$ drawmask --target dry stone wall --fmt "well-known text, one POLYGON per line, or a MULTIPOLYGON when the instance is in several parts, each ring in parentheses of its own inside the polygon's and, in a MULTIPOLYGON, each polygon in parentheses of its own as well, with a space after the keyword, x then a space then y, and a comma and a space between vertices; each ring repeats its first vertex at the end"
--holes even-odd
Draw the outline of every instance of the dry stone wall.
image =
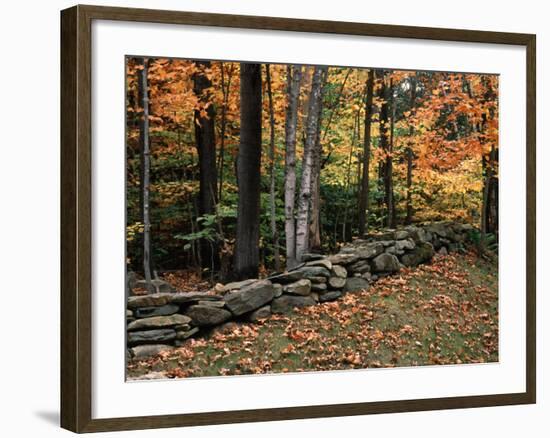
POLYGON ((471 225, 447 222, 440 222, 408 227, 371 235, 366 239, 357 239, 341 248, 336 255, 306 254, 301 264, 289 271, 276 274, 264 279, 249 279, 217 286, 213 292, 173 292, 169 285, 159 284, 155 286, 159 293, 128 297, 126 311, 128 356, 138 358, 149 356, 181 345, 189 338, 200 334, 231 320, 254 322, 278 313, 288 313, 297 308, 339 299, 342 295, 367 289, 371 283, 381 277, 394 274, 404 267, 413 267, 430 261, 437 251, 443 254, 461 249, 471 240, 474 230, 471 225))

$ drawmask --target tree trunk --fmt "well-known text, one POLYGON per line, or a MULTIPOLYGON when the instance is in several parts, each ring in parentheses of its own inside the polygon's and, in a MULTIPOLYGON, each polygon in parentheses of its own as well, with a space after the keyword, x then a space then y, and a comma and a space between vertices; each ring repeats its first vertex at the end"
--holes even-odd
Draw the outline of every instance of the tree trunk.
POLYGON ((309 235, 310 205, 312 190, 312 175, 314 164, 315 147, 319 114, 319 108, 321 101, 322 76, 327 67, 316 66, 314 70, 309 101, 306 125, 306 140, 305 140, 300 191, 298 202, 298 206, 296 230, 296 257, 298 261, 301 261, 303 254, 307 253, 309 249, 309 235))
MULTIPOLYGON (((410 225, 412 222, 413 213, 412 198, 412 181, 413 159, 413 151, 412 147, 413 143, 414 128, 414 124, 410 122, 409 129, 409 141, 406 150, 407 171, 406 184, 406 213, 405 224, 410 225)), ((410 110, 412 114, 414 108, 416 99, 416 82, 415 78, 411 77, 410 80, 411 91, 410 100, 410 110)))
MULTIPOLYGON (((211 67, 210 62, 196 61, 198 70, 194 75, 194 92, 198 99, 201 108, 194 111, 195 137, 199 160, 199 200, 198 204, 199 216, 215 214, 217 201, 217 180, 216 157, 215 124, 215 111, 211 96, 208 94, 212 84, 206 75, 205 70, 211 67)), ((217 258, 217 251, 210 241, 203 239, 200 246, 201 250, 201 258, 203 262, 203 268, 209 268, 213 270, 218 263, 217 258)))
MULTIPOLYGON (((321 89, 319 99, 319 104, 317 120, 317 128, 313 158, 312 186, 311 215, 309 235, 309 250, 321 250, 321 219, 320 215, 321 209, 320 182, 320 174, 322 167, 321 159, 322 153, 321 128, 323 103, 325 87, 328 75, 328 70, 324 70, 321 80, 321 89)), ((345 80, 341 87, 342 92, 345 80)))
POLYGON ((261 163, 262 99, 261 76, 261 65, 241 63, 240 74, 241 113, 240 118, 240 143, 237 161, 238 200, 237 223, 237 230, 234 261, 234 272, 236 279, 254 278, 258 277, 259 261, 259 238, 261 163))
POLYGON ((143 228, 143 270, 148 293, 154 293, 152 282, 151 228, 150 213, 150 151, 149 128, 149 99, 148 70, 149 62, 148 58, 143 58, 142 63, 142 68, 139 72, 138 83, 140 103, 143 109, 142 116, 140 120, 140 145, 141 151, 140 158, 140 185, 141 201, 140 205, 143 228))
POLYGON ((287 66, 287 77, 288 101, 285 126, 285 224, 286 246, 286 261, 287 269, 293 268, 296 264, 296 238, 294 210, 295 203, 296 181, 296 148, 297 120, 300 90, 300 84, 302 76, 302 66, 287 66))
POLYGON ((396 109, 394 91, 393 80, 390 78, 390 86, 391 110, 390 133, 390 141, 388 147, 388 153, 386 159, 385 185, 386 197, 386 204, 388 213, 387 226, 390 228, 395 228, 396 224, 396 220, 393 185, 393 159, 394 137, 394 130, 396 109))
POLYGON ((369 198, 369 184, 370 156, 371 128, 373 95, 374 83, 374 71, 371 69, 368 74, 365 107, 364 138, 362 180, 359 204, 359 236, 364 237, 368 232, 369 198))
POLYGON ((270 146, 269 150, 270 170, 270 220, 274 261, 274 269, 278 272, 280 268, 279 239, 276 220, 276 207, 275 202, 276 198, 275 175, 275 119, 271 84, 270 65, 266 63, 266 72, 267 90, 269 107, 270 127, 270 146))
POLYGON ((388 136, 389 106, 389 87, 386 86, 385 73, 381 71, 380 75, 382 82, 382 86, 380 90, 380 96, 383 101, 380 111, 380 137, 379 146, 383 153, 383 158, 380 163, 379 168, 379 178, 384 195, 383 199, 384 201, 386 213, 386 226, 389 226, 390 221, 389 202, 388 168, 389 141, 388 136))

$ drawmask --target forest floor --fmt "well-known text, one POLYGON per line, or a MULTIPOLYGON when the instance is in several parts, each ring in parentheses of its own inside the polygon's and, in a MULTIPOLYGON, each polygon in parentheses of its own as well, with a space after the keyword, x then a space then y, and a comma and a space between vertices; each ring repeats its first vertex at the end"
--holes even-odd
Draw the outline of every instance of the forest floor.
POLYGON ((190 339, 181 347, 146 360, 134 360, 128 363, 127 374, 129 379, 169 378, 351 369, 356 368, 390 367, 491 362, 498 361, 498 264, 478 257, 475 253, 453 254, 445 256, 436 256, 431 263, 411 269, 403 269, 398 276, 382 278, 365 291, 347 294, 340 300, 295 310, 290 315, 275 315, 258 323, 227 323, 201 338, 190 339))

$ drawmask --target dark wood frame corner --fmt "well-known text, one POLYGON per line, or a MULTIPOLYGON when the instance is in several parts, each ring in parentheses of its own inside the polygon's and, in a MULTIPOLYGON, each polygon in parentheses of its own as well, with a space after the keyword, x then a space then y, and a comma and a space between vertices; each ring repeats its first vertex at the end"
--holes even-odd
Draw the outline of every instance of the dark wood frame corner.
POLYGON ((266 421, 413 411, 536 403, 536 287, 535 283, 536 157, 535 143, 536 131, 536 78, 535 73, 536 35, 463 30, 291 19, 280 18, 87 6, 80 5, 61 11, 61 426, 75 432, 89 432, 215 424, 266 421), (526 253, 527 257, 526 392, 506 394, 328 405, 222 412, 98 419, 92 419, 92 363, 91 228, 91 178, 92 174, 91 139, 91 24, 93 20, 116 20, 120 21, 180 24, 355 35, 517 45, 526 47, 527 107, 527 237, 526 253))

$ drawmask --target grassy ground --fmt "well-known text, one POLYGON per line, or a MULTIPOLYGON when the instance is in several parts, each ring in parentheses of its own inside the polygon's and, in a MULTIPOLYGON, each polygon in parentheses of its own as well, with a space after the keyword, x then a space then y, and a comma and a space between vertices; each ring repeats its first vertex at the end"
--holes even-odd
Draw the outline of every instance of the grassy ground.
POLYGON ((471 253, 463 255, 436 256, 431 264, 401 271, 400 275, 379 280, 366 291, 348 294, 338 301, 296 310, 293 314, 282 316, 275 315, 257 324, 241 323, 230 323, 201 338, 188 340, 183 347, 147 360, 131 361, 128 365, 128 379, 188 377, 349 369, 356 368, 409 366, 490 362, 498 361, 498 288, 497 265, 471 253))

